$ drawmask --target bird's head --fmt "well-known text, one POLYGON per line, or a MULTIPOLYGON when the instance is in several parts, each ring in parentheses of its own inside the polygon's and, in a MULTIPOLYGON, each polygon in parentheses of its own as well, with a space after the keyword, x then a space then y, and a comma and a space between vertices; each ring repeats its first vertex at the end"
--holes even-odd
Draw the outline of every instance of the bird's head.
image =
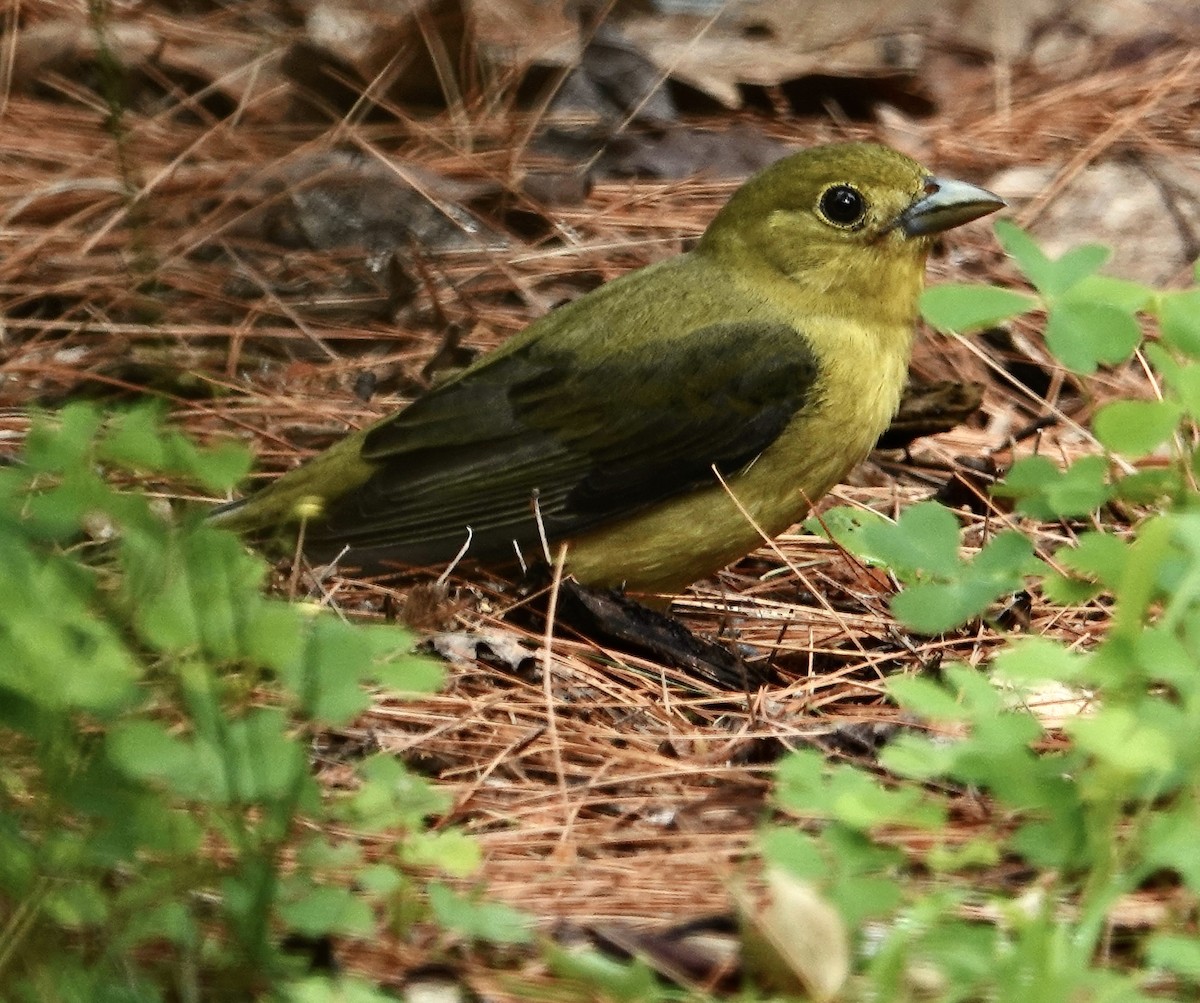
POLYGON ((764 268, 811 291, 840 300, 839 291, 854 299, 869 296, 897 297, 913 304, 920 289, 925 257, 936 234, 991 213, 1006 204, 999 197, 975 185, 935 176, 912 159, 886 147, 867 142, 820 146, 791 155, 760 172, 739 189, 711 223, 700 244, 701 252, 718 256, 737 268, 761 274, 764 268))

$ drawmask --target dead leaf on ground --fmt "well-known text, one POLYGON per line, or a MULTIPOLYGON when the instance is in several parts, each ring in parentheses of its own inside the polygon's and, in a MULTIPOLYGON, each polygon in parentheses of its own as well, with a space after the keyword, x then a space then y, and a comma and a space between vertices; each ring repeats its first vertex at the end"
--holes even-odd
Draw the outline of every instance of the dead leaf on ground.
POLYGON ((501 234, 463 206, 463 201, 498 191, 494 183, 460 183, 412 163, 383 161, 348 152, 332 151, 295 159, 249 184, 238 193, 258 207, 244 216, 236 229, 288 247, 327 249, 357 247, 377 256, 414 245, 431 252, 468 248, 503 247, 507 242, 501 234))
POLYGON ((748 973, 762 983, 783 992, 799 994, 820 1003, 837 995, 850 973, 850 944, 844 922, 835 908, 817 893, 811 884, 773 867, 767 873, 760 888, 737 890, 735 898, 742 927, 744 965, 748 973))
MULTIPOLYGON (((1103 270, 1109 274, 1157 285, 1171 281, 1200 254, 1200 156, 1173 154, 1100 161, 1081 170, 1049 201, 1033 223, 1032 231, 1052 258, 1082 244, 1100 242, 1113 248, 1113 255, 1103 270)), ((1018 208, 1038 198, 1058 182, 1062 165, 1051 163, 1010 168, 994 176, 988 183, 1018 208)))
POLYGON ((513 634, 501 630, 477 629, 441 633, 431 636, 426 642, 431 649, 456 666, 474 668, 479 661, 501 666, 514 674, 526 671, 532 661, 540 656, 539 651, 530 649, 520 644, 513 634))
POLYGON ((536 145, 539 150, 569 162, 585 161, 597 176, 679 178, 702 176, 744 178, 784 155, 788 147, 748 122, 738 122, 725 131, 701 129, 682 124, 680 112, 666 84, 667 75, 612 23, 597 25, 576 66, 546 84, 554 90, 536 145))
POLYGON ((78 79, 83 75, 85 66, 95 64, 102 54, 117 61, 128 70, 146 63, 164 43, 163 37, 146 22, 113 22, 101 33, 83 16, 75 18, 67 17, 44 21, 22 28, 12 36, 3 37, 4 44, 13 43, 13 58, 11 72, 14 88, 29 90, 45 82, 48 75, 57 71, 70 79, 78 79))
POLYGON ((918 32, 928 17, 915 11, 927 5, 882 4, 875 0, 847 0, 834 8, 807 0, 785 0, 771 3, 743 2, 724 7, 716 15, 632 13, 620 19, 621 28, 664 72, 733 109, 742 106, 742 84, 770 87, 813 74, 852 76, 908 75, 918 70, 923 54, 923 39, 918 32))
MULTIPOLYGON (((461 97, 461 68, 467 30, 467 14, 463 3, 453 0, 290 0, 290 5, 303 19, 304 38, 286 62, 290 73, 322 97, 333 97, 336 78, 348 75, 358 84, 368 85, 372 93, 405 102, 440 106, 461 97)), ((357 93, 347 89, 352 101, 357 93)))

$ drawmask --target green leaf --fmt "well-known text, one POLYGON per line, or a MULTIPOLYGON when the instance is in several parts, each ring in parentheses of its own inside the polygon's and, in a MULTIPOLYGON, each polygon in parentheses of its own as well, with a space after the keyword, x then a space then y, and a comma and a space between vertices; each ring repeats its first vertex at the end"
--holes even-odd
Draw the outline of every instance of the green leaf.
MULTIPOLYGON (((612 1000, 618 1003, 655 1003, 668 998, 655 973, 645 962, 636 959, 629 962, 620 961, 592 949, 568 950, 551 944, 544 951, 551 970, 557 978, 581 984, 591 991, 577 998, 612 1000)), ((569 1000, 577 997, 563 996, 569 1000)))
POLYGON ((129 535, 122 540, 122 554, 129 572, 126 588, 135 604, 135 617, 144 641, 163 652, 184 655, 200 650, 218 660, 233 660, 244 654, 244 624, 260 602, 257 591, 266 569, 261 559, 247 555, 236 536, 205 526, 156 538, 129 535))
POLYGON ((444 686, 446 673, 444 666, 427 657, 416 655, 405 655, 390 659, 375 666, 371 672, 371 677, 381 686, 387 689, 391 697, 404 697, 436 692, 444 686))
POLYGON ((227 779, 227 795, 233 802, 242 804, 286 802, 301 783, 312 782, 307 769, 307 754, 303 744, 292 739, 290 724, 284 712, 277 708, 257 708, 228 723, 224 729, 217 750, 223 762, 223 777, 227 779))
POLYGON ((942 671, 946 681, 967 709, 964 719, 972 721, 975 726, 975 739, 985 744, 999 735, 1001 740, 998 744, 1003 746, 1011 739, 1011 751, 1023 758, 1027 752, 1023 745, 1041 734, 1041 727, 1026 717, 1011 711, 1011 699, 996 686, 991 674, 971 665, 955 662, 943 666, 942 671))
POLYGON ((984 612, 997 597, 1021 587, 1024 575, 1032 570, 1030 543, 1020 534, 1011 532, 998 535, 970 563, 960 560, 958 519, 949 509, 935 503, 924 503, 906 510, 895 524, 879 523, 868 525, 848 542, 858 551, 866 551, 883 561, 908 587, 891 601, 894 614, 913 630, 931 634, 944 632, 984 612))
POLYGON ((439 831, 411 833, 401 851, 401 859, 407 865, 419 867, 434 867, 451 877, 465 877, 476 872, 482 864, 482 850, 477 840, 456 829, 448 829, 439 831))
POLYGON ((237 443, 222 443, 205 450, 196 450, 191 457, 187 469, 181 472, 189 475, 205 488, 214 493, 220 494, 230 490, 244 479, 253 466, 253 458, 249 450, 237 443))
POLYGON ((1118 400, 1101 407, 1093 421, 1093 431, 1104 446, 1116 452, 1136 457, 1147 455, 1166 441, 1176 432, 1183 408, 1177 403, 1169 400, 1118 400))
POLYGON ((759 834, 758 841, 764 860, 804 879, 816 880, 828 877, 828 866, 814 837, 798 829, 779 825, 766 826, 759 834))
POLYGON ((32 541, 56 541, 66 544, 77 541, 81 535, 81 529, 97 515, 102 519, 113 511, 117 496, 95 473, 90 467, 78 467, 64 473, 57 487, 29 494, 21 508, 19 517, 25 535, 32 541))
POLYGON ((161 408, 154 406, 141 406, 110 416, 97 448, 97 455, 102 459, 132 470, 161 471, 167 468, 168 451, 161 423, 161 408))
POLYGON ((1097 531, 1080 534, 1074 546, 1061 547, 1055 554, 1055 561, 1066 570, 1067 576, 1048 576, 1043 583, 1043 588, 1049 600, 1064 605, 1083 601, 1105 589, 1114 590, 1124 575, 1129 552, 1129 544, 1112 534, 1097 531))
POLYGON ((965 593, 960 583, 936 582, 918 582, 910 585, 902 592, 892 598, 891 609, 896 618, 907 627, 915 632, 932 636, 949 631, 978 615, 991 600, 986 596, 978 596, 969 591, 965 593))
POLYGON ((1107 484, 1108 463, 1102 456, 1085 456, 1076 461, 1055 480, 1045 487, 1043 496, 1050 511, 1057 517, 1068 517, 1085 515, 1095 510, 1108 501, 1112 494, 1112 488, 1107 484))
POLYGON ((525 944, 532 940, 533 921, 531 917, 502 903, 489 903, 472 900, 458 894, 445 885, 436 882, 430 884, 428 890, 429 902, 438 921, 444 928, 456 932, 473 941, 480 940, 495 944, 525 944))
POLYGON ((1159 311, 1160 329, 1164 342, 1193 359, 1200 358, 1200 289, 1192 289, 1176 292, 1162 293, 1159 311))
POLYGON ((168 901, 150 905, 131 916, 121 938, 124 945, 166 940, 182 947, 194 942, 196 937, 196 923, 182 901, 168 901))
POLYGON ((304 936, 315 937, 329 934, 358 938, 372 937, 375 932, 375 922, 369 904, 346 888, 308 885, 303 879, 293 878, 284 885, 285 899, 278 904, 278 916, 289 929, 304 936))
POLYGON ((1080 605, 1093 598, 1101 592, 1099 584, 1089 580, 1077 578, 1052 571, 1044 577, 1041 586, 1042 595, 1050 603, 1065 607, 1080 605))
POLYGON ((234 719, 221 719, 219 733, 211 739, 175 736, 154 721, 134 720, 113 728, 105 745, 112 764, 130 778, 161 781, 179 797, 218 803, 268 803, 289 800, 299 786, 312 782, 306 768, 305 746, 290 738, 287 720, 279 709, 260 708, 234 719))
POLYGON ((74 402, 67 405, 55 416, 37 416, 25 440, 22 460, 32 471, 61 473, 80 469, 88 464, 95 438, 102 424, 102 416, 91 404, 74 402))
POLYGON ((243 608, 244 624, 243 655, 250 663, 274 669, 285 676, 298 672, 300 661, 305 651, 310 618, 299 604, 261 599, 256 595, 253 601, 247 602, 243 608))
POLYGON ((947 284, 928 288, 921 296, 920 309, 926 321, 939 330, 954 332, 967 332, 986 328, 1035 309, 1040 305, 1037 299, 1026 294, 994 286, 981 284, 947 284))
POLYGON ((1089 531, 1079 536, 1074 547, 1065 547, 1056 552, 1055 558, 1066 567, 1080 574, 1089 575, 1109 588, 1116 588, 1125 573, 1130 550, 1127 542, 1109 533, 1097 531, 1089 531))
POLYGON ((1127 774, 1160 774, 1169 772, 1174 764, 1172 744, 1168 736, 1158 729, 1145 723, 1129 708, 1118 706, 1100 708, 1092 717, 1079 717, 1067 722, 1066 729, 1082 750, 1086 751, 1115 770, 1127 774))
POLYGON ((918 583, 911 585, 892 599, 891 608, 897 619, 914 632, 932 636, 952 630, 983 614, 998 596, 1013 589, 997 592, 979 582, 968 581, 918 583))
POLYGON ((435 788, 424 778, 406 769, 393 755, 377 754, 360 763, 357 770, 363 782, 356 793, 340 802, 340 813, 346 820, 359 827, 376 831, 401 826, 418 831, 428 816, 440 814, 448 809, 452 800, 448 792, 435 788))
POLYGON ((251 457, 248 450, 234 443, 223 443, 209 450, 202 450, 180 433, 164 427, 162 409, 156 405, 137 407, 111 416, 97 448, 97 455, 103 460, 137 471, 164 472, 188 476, 205 488, 217 492, 228 490, 246 475, 251 465, 251 457))
POLYGON ((354 867, 361 863, 363 856, 362 847, 356 843, 343 841, 335 843, 318 835, 312 835, 297 848, 295 860, 298 866, 309 871, 343 869, 354 867))
POLYGON ((1185 978, 1194 983, 1200 982, 1200 941, 1197 937, 1163 932, 1151 934, 1146 946, 1147 959, 1154 966, 1165 969, 1185 978))
POLYGON ((867 563, 878 564, 884 563, 882 558, 871 552, 862 536, 864 526, 875 524, 892 525, 892 521, 879 513, 850 506, 837 506, 824 512, 818 517, 810 517, 803 524, 806 531, 816 536, 832 540, 867 563))
MULTIPOLYGON (((880 755, 880 764, 898 776, 921 781, 945 777, 952 771, 958 752, 946 743, 939 744, 923 736, 903 733, 887 745, 880 755)), ((958 720, 966 714, 965 707, 958 706, 958 720)))
POLYGON ((1060 301, 1089 302, 1108 304, 1130 314, 1136 313, 1148 308, 1153 302, 1157 294, 1153 288, 1140 283, 1103 275, 1091 275, 1082 279, 1059 297, 1060 301))
POLYGON ((1112 253, 1111 249, 1102 245, 1094 244, 1077 247, 1066 252, 1053 262, 1051 273, 1044 277, 1038 288, 1046 297, 1061 297, 1077 288, 1081 282, 1094 277, 1094 273, 1110 259, 1112 253))
POLYGON ((836 884, 825 889, 825 893, 837 909, 850 929, 859 930, 871 928, 873 919, 883 920, 895 914, 904 900, 905 888, 891 876, 899 866, 899 862, 887 861, 881 863, 870 872, 864 872, 841 879, 836 884))
POLYGON ((1055 261, 1048 258, 1029 234, 1007 220, 998 220, 995 225, 995 232, 1000 243, 1013 258, 1032 284, 1047 297, 1061 296, 1097 271, 1111 256, 1112 250, 1102 245, 1084 245, 1066 252, 1055 261))
POLYGON ((106 737, 107 754, 112 764, 130 777, 139 778, 156 777, 166 778, 195 771, 195 750, 190 742, 173 734, 165 726, 153 721, 136 719, 114 726, 106 737))
POLYGON ((1195 692, 1197 688, 1197 679, 1195 659, 1176 631, 1169 626, 1149 627, 1139 635, 1134 642, 1134 653, 1146 679, 1163 681, 1176 688, 1178 693, 1187 694, 1195 692))
POLYGON ((863 543, 903 580, 916 580, 918 572, 946 576, 954 574, 959 565, 959 525, 957 517, 946 507, 931 502, 917 505, 905 510, 896 523, 879 522, 864 526, 859 537, 863 543))
POLYGON ((1032 545, 1022 534, 1012 531, 997 535, 972 561, 958 564, 949 581, 914 583, 892 599, 892 610, 904 624, 915 631, 932 635, 946 632, 984 613, 990 605, 1002 596, 1018 590, 1024 585, 1024 576, 1031 571, 1032 545))
POLYGON ((319 615, 309 626, 303 654, 294 671, 285 671, 283 678, 299 699, 304 713, 314 720, 331 725, 345 724, 367 708, 369 699, 360 682, 370 668, 371 645, 366 633, 329 615, 319 615))
POLYGON ((33 885, 38 876, 38 851, 27 834, 17 831, 18 821, 14 811, 0 817, 0 887, 10 899, 21 900, 31 893, 33 885))
POLYGON ((77 709, 107 714, 115 713, 137 699, 136 683, 143 671, 114 624, 95 614, 92 579, 71 566, 68 560, 39 555, 22 542, 5 540, 6 534, 0 534, 0 545, 4 550, 4 588, 0 589, 0 691, 8 701, 19 695, 46 711, 77 709))
POLYGON ((828 767, 819 756, 808 751, 797 751, 782 760, 777 771, 776 798, 781 807, 809 816, 814 815, 835 818, 850 828, 864 830, 884 824, 915 825, 925 827, 939 825, 942 819, 942 808, 925 799, 920 790, 881 788, 870 775, 846 766, 828 767))
POLYGON ((1108 482, 1108 463, 1103 456, 1084 456, 1064 471, 1045 456, 1024 457, 1014 463, 1003 483, 993 489, 998 496, 1016 498, 1019 511, 1039 519, 1071 518, 1089 514, 1107 502, 1114 492, 1108 482))
POLYGON ((390 625, 370 624, 355 627, 370 644, 370 654, 373 664, 364 675, 398 696, 435 692, 444 685, 445 671, 441 663, 425 656, 411 653, 417 639, 410 630, 390 625))
POLYGON ((1179 495, 1186 490, 1179 467, 1172 465, 1167 467, 1141 469, 1131 474, 1124 474, 1113 485, 1116 496, 1134 505, 1157 506, 1164 504, 1173 497, 1179 495))
MULTIPOLYGON (((1059 810, 1048 819, 1030 821, 1022 824, 1008 842, 1009 851, 1023 858, 1033 867, 1051 870, 1075 869, 1088 866, 1082 813, 1077 804, 1064 800, 1059 810)), ((1056 995, 1047 999, 1062 999, 1056 995)))
POLYGON ((1040 683, 1048 681, 1075 683, 1085 679, 1090 659, 1088 654, 1071 651, 1057 642, 1047 638, 1028 637, 1016 639, 1004 648, 996 658, 994 664, 995 675, 1016 683, 1040 683))
POLYGON ((1172 870, 1179 874, 1193 895, 1200 893, 1200 856, 1196 852, 1196 833, 1200 827, 1200 811, 1194 798, 1166 806, 1148 818, 1144 848, 1145 862, 1149 867, 1172 870))
POLYGON ((1052 271, 1052 263, 1029 234, 1011 221, 1000 219, 995 222, 994 229, 998 242, 1013 259, 1031 283, 1040 288, 1040 282, 1052 271))
POLYGON ((1066 367, 1083 374, 1093 373, 1100 364, 1115 365, 1127 360, 1141 341, 1141 329, 1135 317, 1128 312, 1105 303, 1063 300, 1053 305, 1049 312, 1045 333, 1046 346, 1066 367))
POLYGON ((39 902, 40 909, 57 924, 70 929, 101 926, 109 916, 110 904, 102 889, 89 883, 77 882, 65 883, 60 881, 51 884, 49 890, 39 902))
POLYGON ((817 799, 823 796, 830 767, 819 753, 810 749, 798 749, 781 759, 776 771, 776 798, 783 807, 793 806, 801 811, 807 803, 815 808, 817 799))
POLYGON ((880 786, 867 774, 855 771, 839 774, 831 804, 833 818, 850 828, 865 831, 884 825, 903 825, 935 830, 941 828, 945 821, 944 808, 926 797, 920 789, 899 787, 891 789, 880 786))
POLYGON ((397 1003, 397 997, 381 990, 371 982, 348 976, 340 976, 333 978, 322 976, 309 976, 285 985, 276 982, 272 988, 272 997, 280 999, 284 1003, 397 1003))
POLYGON ((1200 365, 1196 364, 1174 366, 1164 374, 1168 386, 1173 391, 1189 414, 1194 419, 1200 419, 1200 365))
POLYGON ((963 713, 963 708, 958 698, 943 686, 929 679, 916 676, 904 676, 891 678, 887 684, 887 690, 899 706, 922 718, 935 721, 958 721, 963 713))
POLYGON ((395 894, 405 887, 405 877, 395 867, 382 863, 378 863, 358 868, 355 873, 356 885, 362 888, 366 894, 376 898, 385 898, 395 894))

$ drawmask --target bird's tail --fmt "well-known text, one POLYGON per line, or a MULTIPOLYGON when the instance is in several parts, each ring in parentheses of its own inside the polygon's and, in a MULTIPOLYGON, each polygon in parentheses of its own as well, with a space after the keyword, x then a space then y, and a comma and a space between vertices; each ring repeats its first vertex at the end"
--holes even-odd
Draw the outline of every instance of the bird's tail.
POLYGON ((215 506, 206 514, 206 520, 215 525, 224 527, 228 526, 232 528, 237 521, 237 513, 247 505, 247 498, 235 499, 215 506))

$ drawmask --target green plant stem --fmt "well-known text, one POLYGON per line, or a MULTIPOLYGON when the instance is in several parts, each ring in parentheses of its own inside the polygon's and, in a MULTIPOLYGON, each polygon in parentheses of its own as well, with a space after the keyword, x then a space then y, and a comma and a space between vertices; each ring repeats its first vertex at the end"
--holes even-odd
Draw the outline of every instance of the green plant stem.
POLYGON ((18 904, 0 932, 0 984, 3 984, 3 976, 9 965, 35 925, 43 902, 49 889, 49 880, 44 877, 38 879, 37 888, 18 904))
POLYGON ((148 237, 150 221, 142 197, 145 186, 135 165, 127 120, 128 94, 128 72, 111 43, 109 28, 112 19, 111 0, 88 0, 89 21, 96 41, 100 89, 108 111, 106 126, 113 139, 117 172, 124 192, 125 210, 130 229, 133 269, 137 279, 144 280, 156 272, 156 263, 148 237))
POLYGON ((1147 611, 1154 596, 1158 570, 1169 550, 1172 525, 1169 516, 1159 516, 1149 520, 1141 527, 1137 539, 1132 546, 1124 577, 1117 592, 1117 600, 1110 632, 1110 639, 1135 640, 1142 628, 1147 611))

